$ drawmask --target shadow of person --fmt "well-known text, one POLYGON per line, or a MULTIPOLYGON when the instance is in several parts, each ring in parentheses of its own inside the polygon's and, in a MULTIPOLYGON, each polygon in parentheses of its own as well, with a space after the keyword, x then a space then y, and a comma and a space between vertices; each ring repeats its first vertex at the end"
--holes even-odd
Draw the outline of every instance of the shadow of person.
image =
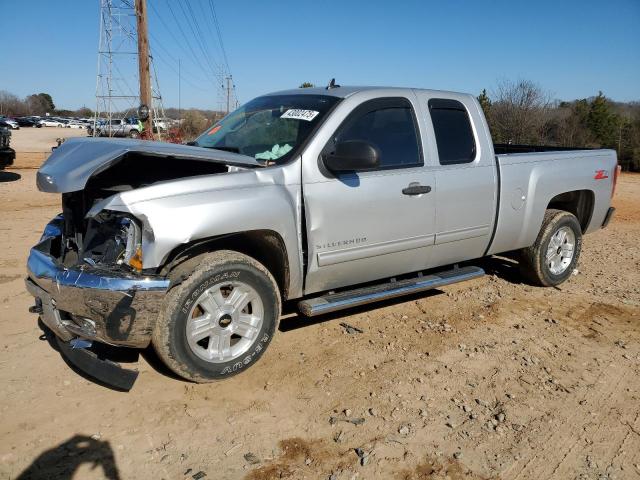
POLYGON ((121 480, 117 469, 113 452, 109 442, 97 440, 83 435, 75 435, 63 443, 41 453, 15 480, 46 480, 61 480, 72 479, 77 469, 84 464, 90 464, 92 470, 98 468, 102 469, 103 478, 110 480, 121 480))
POLYGON ((18 181, 21 177, 21 175, 17 173, 5 171, 0 171, 0 183, 18 181))

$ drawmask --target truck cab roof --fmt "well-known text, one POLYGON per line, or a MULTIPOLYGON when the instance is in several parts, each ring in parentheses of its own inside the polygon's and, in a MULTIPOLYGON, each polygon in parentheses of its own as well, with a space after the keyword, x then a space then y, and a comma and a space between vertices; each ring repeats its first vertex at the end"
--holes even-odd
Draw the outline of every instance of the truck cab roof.
POLYGON ((371 92, 380 91, 381 95, 388 95, 390 91, 394 91, 401 95, 414 91, 426 92, 436 94, 447 97, 458 97, 462 95, 471 95, 464 93, 458 92, 427 89, 422 89, 402 87, 366 86, 336 86, 329 89, 326 87, 300 88, 291 89, 273 92, 266 95, 322 95, 333 96, 341 98, 346 98, 360 92, 366 91, 371 92))

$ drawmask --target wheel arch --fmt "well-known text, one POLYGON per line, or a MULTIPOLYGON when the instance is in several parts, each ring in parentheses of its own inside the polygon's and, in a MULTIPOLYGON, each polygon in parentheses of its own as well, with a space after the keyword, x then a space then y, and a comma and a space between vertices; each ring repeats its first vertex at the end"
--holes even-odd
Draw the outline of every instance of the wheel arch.
POLYGON ((547 205, 546 210, 553 209, 566 211, 573 214, 577 218, 582 230, 583 235, 587 230, 592 219, 595 203, 595 193, 591 190, 586 189, 582 190, 575 190, 562 193, 555 196, 551 199, 547 205))
POLYGON ((290 267, 285 243, 281 235, 272 230, 251 230, 201 239, 177 246, 169 254, 160 274, 168 275, 172 284, 181 283, 197 264, 200 256, 218 250, 231 250, 249 256, 264 265, 274 277, 279 288, 283 299, 288 299, 290 291, 290 267))

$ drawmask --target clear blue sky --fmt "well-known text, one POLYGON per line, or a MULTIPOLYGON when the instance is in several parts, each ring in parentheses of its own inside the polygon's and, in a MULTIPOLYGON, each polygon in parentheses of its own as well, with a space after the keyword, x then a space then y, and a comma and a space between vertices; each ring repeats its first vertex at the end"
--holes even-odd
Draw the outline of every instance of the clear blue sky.
MULTIPOLYGON (((408 86, 478 92, 483 88, 491 90, 499 79, 533 79, 560 100, 592 96, 600 90, 617 101, 640 100, 640 0, 563 1, 531 0, 468 1, 456 0, 426 1, 343 1, 310 2, 304 1, 214 0, 229 61, 241 102, 265 92, 293 87, 304 81, 325 85, 332 76, 341 84, 408 86)), ((0 0, 0 29, 3 41, 0 56, 0 88, 22 96, 37 92, 49 92, 59 108, 95 107, 95 82, 98 44, 99 0, 0 0)), ((190 79, 182 82, 182 107, 215 108, 217 96, 187 49, 179 29, 180 24, 196 52, 200 51, 178 6, 183 0, 170 0, 176 15, 171 14, 166 0, 149 0, 151 45, 166 106, 178 105, 178 81, 174 59, 181 58, 184 76, 190 79)), ((189 0, 197 17, 203 20, 209 0, 189 0)), ((215 61, 221 61, 221 53, 210 46, 215 61)), ((202 32, 209 38, 211 30, 202 21, 202 32)))

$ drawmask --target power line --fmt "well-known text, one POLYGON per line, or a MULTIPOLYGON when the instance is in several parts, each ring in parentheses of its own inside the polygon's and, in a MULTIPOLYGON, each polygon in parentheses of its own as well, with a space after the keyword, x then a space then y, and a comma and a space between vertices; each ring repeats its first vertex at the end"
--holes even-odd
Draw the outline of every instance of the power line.
MULTIPOLYGON (((179 60, 175 58, 161 42, 157 38, 152 32, 149 32, 151 37, 153 41, 152 46, 156 47, 156 46, 160 48, 168 58, 174 62, 172 66, 174 67, 179 64, 179 60)), ((185 72, 191 77, 198 80, 200 82, 204 82, 203 80, 197 77, 189 71, 185 72)), ((156 50, 157 57, 165 63, 171 66, 171 64, 159 55, 156 50)), ((206 78, 204 81, 206 83, 206 78)))
POLYGON ((168 62, 163 58, 159 56, 157 58, 161 61, 167 66, 175 73, 178 75, 181 80, 186 82, 187 83, 193 88, 203 91, 207 91, 209 89, 200 87, 194 84, 186 77, 182 76, 180 72, 176 70, 174 66, 168 62))
MULTIPOLYGON (((223 38, 221 32, 220 26, 217 15, 213 0, 208 0, 209 5, 214 22, 215 28, 217 33, 219 45, 223 55, 224 63, 226 67, 226 73, 231 77, 231 70, 229 64, 228 58, 224 44, 223 38)), ((234 83, 232 87, 234 95, 235 105, 237 107, 239 103, 238 100, 238 95, 237 88, 234 81, 234 83)))
MULTIPOLYGON (((186 50, 185 49, 181 41, 177 38, 172 29, 165 21, 162 15, 156 9, 152 1, 150 4, 152 10, 165 28, 165 29, 171 36, 177 45, 179 45, 182 50, 186 50)), ((205 78, 208 78, 209 74, 202 66, 197 58, 194 54, 193 50, 189 44, 188 46, 192 55, 193 63, 201 68, 205 74, 205 78)), ((171 57, 167 50, 162 47, 167 53, 171 57)), ((177 63, 174 57, 173 60, 177 63)), ((156 43, 160 43, 158 40, 156 43)))
POLYGON ((208 52, 205 51, 205 43, 204 38, 201 32, 195 16, 191 7, 190 3, 186 2, 186 6, 193 20, 190 20, 184 8, 182 0, 177 2, 180 7, 186 20, 188 25, 191 30, 202 53, 204 59, 208 64, 211 69, 215 77, 219 68, 208 52))
POLYGON ((211 12, 213 17, 214 23, 217 33, 218 39, 223 56, 224 61, 228 74, 231 74, 228 59, 224 45, 218 20, 214 5, 213 0, 209 0, 209 4, 211 12))
MULTIPOLYGON (((224 45, 219 21, 213 0, 198 0, 199 6, 194 8, 191 0, 165 0, 168 10, 171 15, 172 21, 168 22, 155 6, 153 1, 148 2, 152 11, 179 48, 186 51, 188 57, 193 63, 196 69, 205 75, 205 83, 210 82, 215 88, 218 93, 218 102, 225 102, 219 97, 229 96, 230 94, 224 83, 226 77, 231 75, 227 52, 224 45), (181 15, 177 15, 176 3, 180 9, 181 15), (205 23, 207 27, 203 27, 200 23, 205 23), (193 45, 194 40, 198 46, 193 45), (185 21, 187 26, 182 25, 185 21)), ((175 49, 168 49, 155 34, 150 33, 155 49, 156 58, 177 74, 180 80, 199 90, 206 90, 193 83, 193 79, 200 83, 199 79, 187 71, 185 76, 184 61, 181 68, 176 69, 176 65, 181 62, 176 58, 175 49)), ((237 88, 233 83, 231 87, 233 96, 231 104, 237 106, 237 88)))
POLYGON ((212 77, 211 81, 214 86, 217 86, 215 79, 215 72, 207 72, 207 71, 199 60, 188 39, 181 26, 177 16, 171 6, 171 3, 167 0, 166 2, 172 15, 175 20, 179 30, 183 37, 188 48, 192 55, 195 62, 205 74, 205 78, 211 75, 212 77))
POLYGON ((222 53, 218 44, 216 40, 216 33, 214 32, 213 19, 212 19, 208 9, 205 8, 204 3, 200 1, 196 3, 199 7, 201 15, 200 16, 207 28, 208 35, 207 36, 207 40, 211 41, 212 51, 215 56, 214 58, 222 57, 222 53), (217 53, 220 52, 220 55, 217 53))

